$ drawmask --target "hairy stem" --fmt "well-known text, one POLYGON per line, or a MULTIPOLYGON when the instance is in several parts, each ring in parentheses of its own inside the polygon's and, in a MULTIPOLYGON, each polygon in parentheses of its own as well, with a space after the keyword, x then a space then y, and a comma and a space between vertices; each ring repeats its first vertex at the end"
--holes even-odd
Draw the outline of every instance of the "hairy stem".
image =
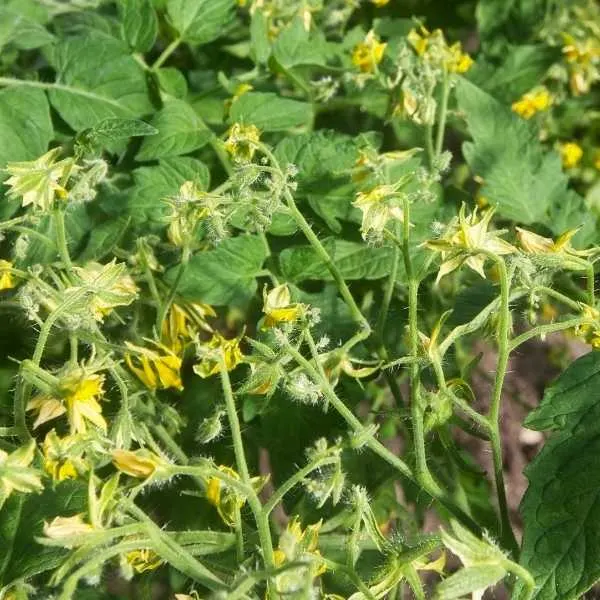
POLYGON ((265 568, 270 572, 274 567, 273 547, 267 512, 265 513, 258 497, 253 488, 245 454, 238 415, 231 385, 224 356, 221 353, 220 362, 220 370, 222 386, 235 455, 237 468, 243 482, 248 489, 247 496, 248 504, 253 514, 257 527, 265 568))
POLYGON ((488 420, 490 424, 490 440, 492 447, 492 452, 496 490, 499 508, 499 530, 501 538, 509 549, 514 552, 519 549, 511 525, 507 502, 503 470, 502 444, 500 429, 500 417, 502 394, 510 351, 510 323, 511 319, 509 301, 509 280, 505 262, 501 257, 493 257, 498 268, 500 287, 500 303, 498 317, 497 335, 498 355, 490 409, 488 415, 488 420))
POLYGON ((408 316, 409 356, 414 360, 409 364, 410 382, 410 404, 412 431, 415 455, 416 477, 423 486, 436 491, 436 495, 441 495, 441 490, 431 475, 427 463, 424 434, 423 417, 420 394, 420 370, 417 362, 419 337, 418 336, 418 298, 419 282, 414 273, 411 256, 410 241, 410 201, 405 197, 403 204, 403 231, 402 250, 407 279, 408 291, 408 316))
POLYGON ((446 127, 447 113, 450 90, 450 84, 449 75, 446 69, 444 69, 444 73, 442 81, 442 95, 440 104, 440 108, 437 132, 435 150, 435 154, 436 158, 439 157, 442 151, 446 127))
POLYGON ((163 51, 157 59, 152 66, 152 70, 156 70, 160 68, 164 63, 178 47, 181 43, 182 39, 178 37, 171 42, 163 51))

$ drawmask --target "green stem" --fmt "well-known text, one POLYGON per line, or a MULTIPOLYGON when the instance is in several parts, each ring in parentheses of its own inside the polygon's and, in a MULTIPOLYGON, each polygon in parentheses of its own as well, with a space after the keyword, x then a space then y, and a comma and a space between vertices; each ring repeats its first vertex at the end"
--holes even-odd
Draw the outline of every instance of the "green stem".
POLYGON ((189 460, 186 454, 170 435, 162 424, 159 424, 152 426, 154 432, 164 445, 168 451, 172 453, 176 457, 178 461, 185 465, 189 464, 189 460))
MULTIPOLYGON (((60 305, 49 315, 41 328, 36 344, 31 362, 35 367, 39 367, 46 347, 51 330, 60 317, 83 299, 88 290, 84 288, 75 292, 60 305)), ((31 384, 22 381, 22 375, 20 372, 14 399, 14 408, 15 428, 22 441, 28 441, 31 437, 26 422, 26 408, 32 388, 31 384)))
MULTIPOLYGON (((460 338, 476 331, 484 326, 493 313, 497 311, 500 303, 500 299, 496 298, 476 315, 470 322, 455 327, 438 346, 438 352, 440 359, 444 357, 450 346, 460 338)), ((528 290, 523 289, 515 290, 510 296, 510 301, 516 300, 526 295, 528 290)))
POLYGON ((433 166, 434 162, 434 155, 433 132, 433 128, 432 124, 426 124, 425 127, 425 143, 426 151, 428 159, 428 163, 430 170, 433 166))
POLYGON ((530 339, 550 333, 564 330, 576 327, 585 323, 586 319, 581 317, 556 323, 544 324, 536 327, 512 339, 509 345, 509 351, 511 352, 519 346, 530 339))
POLYGON ((268 516, 264 511, 259 499, 253 488, 245 454, 238 415, 224 355, 220 355, 220 370, 222 386, 234 450, 237 468, 243 482, 248 489, 247 501, 252 512, 256 523, 266 571, 274 570, 274 554, 268 516))
POLYGON ((271 496, 267 502, 263 507, 263 512, 268 516, 283 499, 286 494, 297 485, 302 482, 303 479, 312 472, 328 464, 333 464, 337 462, 337 458, 332 458, 328 459, 322 459, 316 462, 310 463, 301 469, 297 471, 280 486, 271 496))
MULTIPOLYGON (((473 532, 480 533, 480 527, 465 513, 440 491, 437 485, 431 485, 429 481, 418 482, 409 466, 404 461, 389 450, 373 437, 372 433, 366 431, 364 426, 353 413, 336 394, 327 378, 323 378, 317 369, 296 349, 288 341, 284 341, 285 348, 294 359, 314 381, 318 382, 326 399, 347 423, 354 432, 365 439, 365 446, 393 467, 402 475, 414 483, 421 486, 430 496, 438 501, 451 514, 473 532)), ((318 357, 313 356, 313 360, 317 361, 318 357)), ((309 331, 304 334, 310 335, 309 331)))
POLYGON ((328 270, 331 274, 343 298, 350 310, 353 318, 359 325, 363 329, 370 333, 371 328, 367 320, 362 313, 352 295, 341 273, 316 235, 298 208, 291 194, 288 192, 286 196, 287 205, 294 219, 299 227, 302 231, 319 258, 325 265, 328 270))
POLYGON ((157 525, 138 507, 130 499, 123 499, 128 511, 146 525, 146 530, 155 551, 173 567, 189 577, 205 586, 212 591, 224 590, 227 586, 215 575, 201 563, 194 558, 188 551, 171 538, 157 525))
POLYGON ((450 85, 449 76, 445 68, 442 83, 442 96, 440 106, 440 110, 437 133, 436 139, 435 152, 436 158, 440 156, 442 151, 446 127, 447 113, 450 90, 450 85))
POLYGON ((63 266, 68 272, 70 277, 72 276, 73 266, 68 249, 68 245, 66 235, 64 216, 64 211, 59 208, 54 210, 53 214, 56 232, 57 245, 63 266))
POLYGON ((155 279, 153 274, 147 262, 144 259, 144 272, 145 276, 150 292, 156 306, 157 313, 160 313, 161 301, 160 295, 157 288, 155 279))
POLYGON ((567 296, 551 288, 544 286, 536 286, 532 290, 532 292, 538 292, 543 293, 557 300, 573 309, 574 311, 579 312, 581 311, 581 306, 578 302, 573 300, 567 296))
POLYGON ((70 600, 74 597, 79 581, 84 577, 101 569, 105 562, 106 562, 122 553, 130 552, 139 548, 141 543, 138 539, 133 541, 126 541, 104 549, 98 549, 93 558, 88 561, 73 573, 65 582, 58 600, 70 600))
POLYGON ((164 303, 157 314, 156 327, 157 331, 157 335, 161 336, 163 322, 172 303, 176 295, 179 284, 186 271, 190 256, 188 250, 184 248, 181 261, 175 279, 170 288, 166 299, 164 303))
POLYGON ((153 64, 151 68, 155 70, 159 69, 170 56, 177 48, 183 40, 180 38, 176 38, 166 47, 158 58, 153 64))
POLYGON ((472 408, 466 401, 458 396, 448 389, 439 357, 431 361, 440 390, 447 394, 455 405, 459 409, 475 423, 481 427, 486 432, 487 438, 489 440, 490 424, 486 417, 485 417, 472 408))
POLYGON ((419 282, 413 271, 410 244, 410 201, 405 197, 403 204, 403 232, 402 249, 408 285, 408 320, 409 354, 413 361, 409 366, 410 380, 410 404, 412 431, 415 455, 416 476, 418 481, 425 487, 436 490, 436 496, 441 494, 441 490, 430 473, 427 462, 423 421, 423 413, 420 395, 420 369, 417 361, 419 340, 418 331, 418 298, 419 282))
POLYGON ((77 364, 78 360, 78 336, 74 333, 69 333, 70 357, 70 362, 73 366, 77 364))
POLYGON ((384 293, 375 329, 378 338, 382 340, 384 336, 384 331, 391 302, 393 295, 396 282, 400 256, 400 249, 395 243, 393 247, 394 251, 390 273, 384 293))
POLYGON ((510 331, 509 280, 505 262, 502 258, 490 256, 494 259, 498 269, 500 288, 500 301, 497 332, 498 355, 490 409, 488 415, 488 420, 490 424, 490 440, 492 447, 492 452, 496 490, 499 508, 499 529, 500 535, 507 547, 512 551, 518 551, 518 546, 511 526, 506 495, 503 470, 502 444, 500 429, 500 413, 503 387, 510 353, 510 343, 509 339, 510 331))
POLYGON ((509 559, 504 559, 503 564, 504 568, 521 580, 526 589, 523 595, 521 595, 521 600, 531 600, 534 596, 536 585, 535 580, 527 569, 509 559))

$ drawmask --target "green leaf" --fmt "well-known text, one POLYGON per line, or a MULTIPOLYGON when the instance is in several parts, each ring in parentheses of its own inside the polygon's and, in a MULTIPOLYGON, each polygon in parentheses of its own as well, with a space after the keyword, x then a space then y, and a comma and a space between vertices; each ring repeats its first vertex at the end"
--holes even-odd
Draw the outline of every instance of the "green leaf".
POLYGON ((110 118, 102 121, 95 126, 80 133, 77 137, 77 142, 84 152, 97 152, 104 148, 112 149, 112 143, 132 137, 138 137, 150 135, 155 135, 159 132, 153 127, 144 121, 133 119, 110 118))
POLYGON ((524 523, 524 533, 520 563, 530 571, 536 582, 535 598, 541 600, 563 600, 579 598, 600 579, 600 471, 597 466, 600 453, 600 352, 591 352, 572 363, 545 393, 541 404, 525 419, 525 426, 531 429, 552 432, 542 449, 525 471, 529 484, 520 508, 524 523))
POLYGON ((170 23, 177 31, 182 40, 192 44, 206 44, 220 37, 232 20, 234 15, 235 0, 168 0, 166 6, 168 19, 170 23))
MULTIPOLYGON (((26 496, 20 514, 14 509, 8 518, 8 528, 3 528, 3 534, 14 527, 13 520, 18 519, 17 529, 13 536, 12 551, 5 566, 0 583, 0 588, 18 579, 26 579, 55 568, 59 565, 68 551, 61 548, 42 546, 36 543, 35 537, 41 536, 44 521, 50 521, 57 516, 70 516, 84 511, 86 507, 87 493, 87 487, 83 482, 67 480, 61 483, 54 489, 48 488, 39 495, 31 494, 26 496)), ((4 520, 5 514, 3 509, 2 516, 4 520)))
POLYGON ((210 178, 209 171, 205 164, 198 160, 190 157, 173 157, 160 160, 158 165, 141 167, 133 171, 135 186, 127 206, 128 211, 135 223, 139 223, 149 220, 160 221, 166 210, 166 205, 161 200, 178 192, 180 186, 186 181, 194 181, 203 190, 208 189, 210 178))
POLYGON ((114 117, 125 118, 135 118, 152 111, 152 106, 149 100, 145 73, 139 64, 130 56, 124 43, 110 36, 97 32, 92 32, 85 35, 67 39, 58 46, 55 58, 58 73, 56 87, 50 90, 50 100, 63 119, 77 132, 98 124, 102 120, 114 117))
POLYGON ((256 63, 263 64, 267 62, 271 52, 271 44, 269 39, 267 18, 262 10, 255 10, 251 18, 250 34, 251 53, 256 63))
MULTIPOLYGON (((37 231, 47 237, 48 241, 31 236, 23 264, 28 265, 49 263, 55 260, 59 253, 55 242, 56 238, 55 220, 48 215, 41 218, 37 231)), ((80 204, 70 207, 65 214, 65 225, 67 242, 70 253, 75 254, 89 231, 93 228, 94 224, 84 204, 80 204)))
POLYGON ((460 110, 465 113, 468 126, 473 142, 463 143, 463 153, 472 171, 485 181, 480 194, 487 198, 490 204, 497 207, 500 215, 520 223, 529 224, 536 222, 549 224, 548 213, 550 206, 566 195, 568 180, 562 172, 560 157, 554 152, 545 152, 537 139, 537 132, 531 124, 515 115, 491 96, 463 79, 456 90, 460 110))
POLYGON ((53 136, 53 130, 48 103, 44 92, 37 89, 18 87, 4 89, 0 91, 0 138, 2 142, 0 146, 0 168, 4 168, 7 162, 31 160, 40 156, 45 153, 53 136))
POLYGON ((152 120, 152 126, 158 130, 158 135, 145 139, 135 159, 142 161, 172 156, 176 156, 188 153, 201 147, 207 143, 213 134, 211 130, 206 127, 190 105, 181 100, 173 99, 168 101, 152 120))
MULTIPOLYGON (((178 287, 178 292, 187 299, 219 306, 243 304, 250 300, 257 290, 256 278, 261 272, 263 263, 267 257, 267 253, 260 237, 255 235, 243 235, 222 241, 215 249, 196 254, 190 261, 178 287)), ((178 267, 168 270, 166 279, 171 282, 175 279, 178 267)))
POLYGON ((310 125, 313 119, 313 110, 312 105, 308 103, 281 97, 273 93, 248 92, 237 99, 232 105, 229 119, 231 123, 253 124, 263 131, 279 131, 297 127, 310 125))
POLYGON ((559 197, 558 195, 550 208, 547 226, 555 235, 559 235, 568 230, 573 229, 580 228, 578 232, 573 239, 575 247, 583 248, 598 242, 598 219, 596 215, 590 211, 584 199, 575 192, 571 190, 567 190, 565 194, 559 197))
MULTIPOLYGON (((324 246, 346 280, 366 279, 371 280, 382 278, 389 274, 393 256, 393 249, 389 247, 373 248, 363 243, 354 242, 332 238, 328 238, 322 241, 324 246)), ((326 266, 319 258, 312 246, 297 246, 284 249, 280 255, 280 268, 285 279, 296 283, 307 280, 332 280, 333 278, 326 266)))
POLYGON ((300 65, 325 65, 324 46, 324 39, 316 35, 312 35, 305 29, 302 18, 298 17, 280 33, 273 47, 273 54, 278 63, 285 68, 289 68, 300 65))
POLYGON ((20 49, 28 50, 40 47, 53 42, 55 37, 41 24, 23 15, 16 11, 3 6, 0 9, 0 49, 8 44, 12 44, 20 49))
POLYGON ((476 84, 497 99, 507 103, 511 103, 535 86, 542 80, 548 69, 561 56, 558 51, 545 45, 534 45, 512 46, 507 50, 504 61, 498 66, 479 60, 469 74, 469 80, 476 84))
POLYGON ((130 223, 130 217, 122 217, 114 220, 109 220, 94 227, 90 235, 87 245, 78 257, 78 261, 85 262, 92 260, 98 261, 110 254, 114 247, 123 236, 130 223))
POLYGON ((283 167, 293 163, 297 169, 298 195, 306 197, 311 208, 325 221, 333 233, 341 232, 340 220, 360 222, 360 211, 352 206, 356 191, 356 186, 351 180, 351 173, 359 156, 359 147, 356 141, 349 136, 334 131, 322 130, 296 136, 284 138, 276 147, 275 154, 283 167))
POLYGON ((156 70, 156 74, 160 88, 168 95, 178 98, 185 98, 188 92, 188 88, 187 81, 182 72, 175 68, 171 67, 167 67, 156 70))
POLYGON ((275 150, 275 155, 283 167, 293 163, 298 169, 297 179, 301 187, 307 188, 312 183, 311 189, 320 188, 323 183, 323 178, 329 180, 329 188, 337 184, 332 179, 347 181, 359 155, 359 149, 355 140, 350 136, 333 131, 324 130, 284 138, 277 146, 275 150))
POLYGON ((158 32, 158 19, 151 0, 120 0, 118 5, 122 26, 123 37, 133 51, 138 52, 147 52, 152 48, 156 39, 158 32))
POLYGON ((25 494, 13 494, 8 499, 2 509, 2 519, 0 519, 0 546, 2 549, 2 554, 0 557, 0 586, 1 588, 4 580, 3 576, 9 565, 11 560, 22 512, 23 505, 25 498, 25 494))
POLYGON ((494 585, 504 577, 506 573, 505 569, 500 566, 491 564, 481 564, 463 568, 446 579, 437 586, 436 591, 436 597, 440 600, 453 600, 457 598, 461 598, 475 592, 482 591, 494 585))

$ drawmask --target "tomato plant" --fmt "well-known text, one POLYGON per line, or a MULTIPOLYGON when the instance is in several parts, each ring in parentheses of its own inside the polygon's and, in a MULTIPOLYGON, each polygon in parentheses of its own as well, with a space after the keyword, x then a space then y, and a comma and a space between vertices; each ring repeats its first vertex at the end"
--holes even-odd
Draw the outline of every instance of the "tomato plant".
MULTIPOLYGON (((595 296, 595 262, 599 256, 600 156, 599 148, 600 10, 592 0, 426 0, 3 0, 0 6, 0 314, 0 599, 176 598, 304 599, 459 598, 501 587, 516 600, 581 598, 600 578, 598 445, 600 312, 595 296), (548 336, 556 377, 542 374, 543 399, 519 412, 525 434, 540 448, 524 471, 529 483, 518 512, 507 477, 506 455, 517 442, 504 425, 520 400, 511 380, 512 365, 548 336), (560 349, 577 338, 583 351, 578 359, 560 349)), ((540 376, 531 362, 524 379, 540 376)))

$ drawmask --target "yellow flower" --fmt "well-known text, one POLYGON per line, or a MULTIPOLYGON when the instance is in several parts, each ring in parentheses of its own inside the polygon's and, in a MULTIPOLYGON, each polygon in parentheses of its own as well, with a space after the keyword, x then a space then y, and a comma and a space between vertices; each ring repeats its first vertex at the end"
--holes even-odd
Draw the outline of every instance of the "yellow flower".
POLYGON ((79 514, 71 517, 56 517, 49 523, 44 523, 43 531, 45 536, 50 539, 64 542, 65 547, 69 548, 76 545, 73 541, 94 531, 93 526, 83 521, 83 516, 79 514))
POLYGON ((538 112, 547 110, 552 105, 552 98, 548 90, 544 87, 539 87, 525 94, 517 101, 512 104, 512 110, 525 119, 530 119, 538 112))
POLYGON ((380 185, 367 192, 358 192, 355 201, 351 204, 362 211, 362 216, 361 233, 364 240, 373 235, 379 237, 382 233, 387 223, 390 218, 395 219, 402 222, 404 217, 402 208, 394 204, 398 197, 397 191, 407 182, 408 178, 404 177, 400 181, 393 185, 380 185))
POLYGON ((61 148, 55 148, 34 161, 14 162, 8 163, 6 171, 12 176, 4 183, 12 188, 7 195, 12 198, 22 198, 22 207, 33 205, 43 210, 50 210, 57 194, 61 198, 66 198, 67 192, 59 182, 74 169, 73 160, 69 158, 56 162, 55 159, 60 152, 61 148))
POLYGON ((448 57, 445 62, 445 66, 450 73, 457 73, 462 74, 469 70, 473 64, 473 59, 467 54, 462 51, 462 46, 460 42, 457 42, 448 48, 448 57))
POLYGON ((266 290, 266 285, 263 291, 263 311, 266 316, 264 323, 264 328, 270 328, 280 323, 296 321, 303 316, 306 310, 306 306, 298 303, 291 303, 291 297, 289 289, 286 283, 273 288, 268 293, 266 290))
POLYGON ((571 240, 579 230, 579 228, 569 230, 560 235, 555 241, 530 231, 517 227, 517 238, 522 248, 526 253, 536 255, 562 254, 570 256, 578 256, 582 257, 589 256, 594 250, 577 250, 571 246, 571 240))
POLYGON ((580 303, 581 315, 588 322, 575 327, 575 335, 582 338, 594 348, 600 348, 600 311, 595 307, 580 303))
POLYGON ((206 317, 216 317, 216 313, 212 307, 206 304, 194 303, 179 304, 173 303, 170 307, 166 318, 163 322, 161 335, 163 343, 174 351, 176 355, 181 355, 186 345, 189 341, 193 340, 200 329, 212 333, 212 329, 206 321, 206 317))
POLYGON ((76 446, 81 444, 81 440, 78 436, 70 435, 60 438, 53 428, 51 431, 47 433, 43 443, 44 465, 45 471, 52 477, 54 481, 60 482, 66 479, 77 478, 80 472, 85 470, 86 466, 80 457, 80 452, 78 452, 76 446))
POLYGON ((112 457, 114 466, 120 471, 135 478, 146 479, 161 471, 168 463, 158 455, 145 449, 141 449, 134 451, 118 449, 112 451, 112 457))
POLYGON ((38 470, 30 466, 33 460, 36 447, 35 442, 32 438, 29 443, 18 448, 10 454, 0 448, 0 509, 13 491, 27 493, 44 490, 40 478, 40 474, 38 470))
POLYGON ((428 48, 430 35, 432 34, 424 27, 420 27, 420 32, 415 29, 413 29, 408 33, 407 37, 408 41, 413 47, 418 56, 423 56, 428 48))
POLYGON ((250 162, 252 159, 256 150, 256 145, 260 140, 260 132, 255 125, 243 125, 235 122, 227 132, 227 138, 224 144, 225 149, 233 158, 243 162, 250 162))
POLYGON ((373 366, 355 367, 350 357, 344 352, 337 349, 320 356, 321 361, 325 373, 332 385, 336 386, 342 373, 353 378, 360 379, 371 376, 379 369, 379 365, 373 366))
POLYGON ((95 319, 100 321, 116 307, 129 305, 135 300, 138 290, 131 276, 127 273, 125 264, 113 261, 105 265, 94 262, 89 262, 83 267, 74 267, 74 270, 80 278, 83 284, 91 288, 94 292, 90 304, 90 308, 95 319))
POLYGON ((391 1, 389 0, 371 0, 371 3, 375 5, 377 8, 382 7, 386 5, 391 1))
POLYGON ((418 32, 416 29, 412 29, 407 36, 407 40, 414 49, 417 55, 421 57, 427 62, 444 68, 450 73, 457 73, 462 74, 469 70, 473 63, 472 57, 462 51, 462 44, 457 42, 450 46, 447 43, 443 33, 439 28, 430 33, 425 27, 421 26, 418 32))
POLYGON ((583 150, 577 143, 573 142, 567 142, 559 145, 559 150, 562 162, 564 168, 569 169, 575 167, 580 161, 583 155, 583 150))
POLYGON ((568 34, 563 34, 563 38, 565 42, 565 46, 563 46, 562 51, 565 57, 569 63, 577 63, 582 66, 586 67, 600 57, 600 46, 597 45, 593 39, 587 39, 583 41, 577 40, 572 36, 568 34))
MULTIPOLYGON (((210 477, 206 482, 206 496, 207 500, 211 505, 215 506, 224 523, 231 527, 235 526, 238 512, 246 502, 246 498, 237 490, 225 481, 218 477, 210 477)), ((239 481, 240 477, 236 471, 224 465, 220 465, 217 469, 229 478, 239 481)), ((255 477, 251 479, 251 483, 256 492, 260 491, 268 479, 264 477, 255 477)))
POLYGON ((27 406, 27 410, 37 412, 37 417, 33 425, 34 429, 46 422, 54 419, 66 413, 72 433, 83 433, 87 431, 87 425, 88 421, 103 431, 107 431, 107 424, 102 415, 102 409, 98 400, 104 393, 103 385, 105 377, 97 373, 89 373, 84 369, 80 367, 75 370, 71 370, 61 377, 55 393, 51 394, 41 394, 30 400, 27 406))
POLYGON ((596 150, 594 154, 593 161, 594 167, 598 170, 600 170, 600 149, 598 150, 596 150))
POLYGON ((274 552, 275 567, 279 567, 287 563, 297 562, 299 566, 285 571, 275 577, 277 591, 281 594, 293 593, 296 589, 302 589, 303 585, 307 580, 311 581, 326 571, 326 567, 318 550, 318 537, 322 522, 308 525, 303 531, 298 517, 294 516, 280 535, 278 547, 274 552))
POLYGON ((215 333, 209 342, 200 346, 199 350, 202 355, 201 362, 193 367, 195 373, 204 379, 220 372, 220 355, 224 355, 225 364, 228 371, 235 369, 243 360, 244 358, 239 346, 241 341, 242 336, 230 339, 226 339, 218 333, 215 333))
POLYGON ((138 573, 142 573, 154 570, 163 564, 163 559, 152 550, 147 548, 129 551, 125 554, 125 558, 128 564, 138 573))
POLYGON ((254 89, 252 85, 248 83, 240 83, 235 89, 231 102, 232 103, 239 99, 243 95, 248 92, 254 89))
POLYGON ((0 291, 14 288, 15 284, 13 276, 9 270, 13 268, 13 264, 9 261, 4 260, 0 259, 0 291))
POLYGON ((131 351, 125 355, 125 360, 129 368, 140 380, 147 387, 152 390, 174 388, 178 390, 183 389, 180 373, 182 361, 170 348, 152 340, 146 340, 157 348, 154 350, 138 346, 126 341, 125 345, 131 351))
POLYGON ((372 73, 376 71, 377 65, 381 63, 387 44, 379 42, 379 40, 372 29, 366 36, 364 40, 355 46, 352 56, 352 62, 362 73, 372 73))
POLYGON ((202 220, 210 214, 210 205, 202 201, 211 197, 193 181, 185 181, 180 187, 177 195, 163 200, 171 207, 171 212, 168 216, 169 225, 167 231, 168 240, 175 246, 182 248, 188 247, 195 241, 197 229, 202 220))
POLYGON ((437 284, 442 277, 460 267, 463 263, 485 278, 484 265, 488 257, 485 253, 489 252, 498 255, 503 255, 516 252, 516 248, 500 238, 504 231, 487 232, 494 210, 490 209, 479 219, 476 208, 470 215, 465 215, 466 209, 464 204, 460 208, 459 216, 451 221, 442 237, 425 243, 426 247, 441 253, 442 263, 436 280, 437 284))

